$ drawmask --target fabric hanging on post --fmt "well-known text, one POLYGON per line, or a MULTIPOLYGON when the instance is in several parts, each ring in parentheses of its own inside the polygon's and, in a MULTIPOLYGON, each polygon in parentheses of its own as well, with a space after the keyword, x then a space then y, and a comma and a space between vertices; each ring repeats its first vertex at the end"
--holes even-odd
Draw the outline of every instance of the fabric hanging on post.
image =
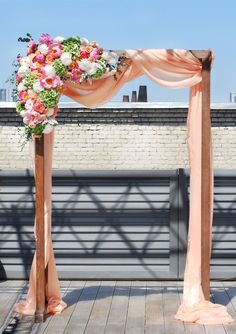
MULTIPOLYGON (((227 312, 225 306, 211 303, 205 300, 202 290, 201 283, 201 144, 202 90, 201 80, 202 64, 190 51, 177 49, 170 50, 158 49, 148 49, 144 50, 128 50, 124 53, 128 58, 129 65, 123 69, 117 80, 111 76, 95 80, 91 83, 84 82, 81 84, 75 84, 69 81, 65 82, 63 94, 88 107, 94 108, 110 100, 120 89, 125 83, 145 74, 158 84, 164 87, 171 88, 190 88, 189 110, 187 126, 190 163, 190 209, 188 243, 187 259, 184 280, 184 286, 183 301, 175 317, 183 321, 196 322, 204 324, 225 324, 233 321, 231 317, 227 312)), ((32 304, 17 305, 21 312, 26 314, 29 305, 33 308, 35 304, 35 292, 33 288, 34 281, 32 277, 35 268, 33 263, 31 275, 29 291, 27 299, 32 304)), ((57 287, 58 285, 58 280, 55 275, 56 272, 53 251, 47 250, 47 262, 51 264, 48 271, 51 283, 54 279, 57 287)), ((64 305, 60 298, 59 287, 55 293, 51 295, 56 306, 55 312, 62 310, 64 305)), ((49 216, 52 214, 48 211, 45 215, 48 215, 48 231, 47 235, 48 245, 51 245, 51 222, 49 216)), ((52 142, 45 140, 47 147, 47 159, 51 159, 52 151, 52 142)), ((48 163, 44 172, 51 178, 51 167, 48 163)), ((47 189, 46 192, 51 194, 51 183, 49 179, 45 185, 47 189)), ((49 195, 46 198, 46 207, 51 209, 51 199, 49 195)), ((211 201, 210 219, 212 220, 213 204, 213 195, 211 201)), ((210 186, 213 188, 213 178, 210 186)))

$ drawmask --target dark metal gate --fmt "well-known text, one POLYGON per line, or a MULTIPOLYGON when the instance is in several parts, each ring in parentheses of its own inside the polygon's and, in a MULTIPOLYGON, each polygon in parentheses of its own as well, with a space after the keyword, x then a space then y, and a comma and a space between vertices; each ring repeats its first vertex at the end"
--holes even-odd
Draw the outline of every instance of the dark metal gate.
MULTIPOLYGON (((52 232, 58 272, 61 278, 76 279, 82 278, 121 279, 175 279, 182 278, 184 269, 186 247, 188 216, 188 170, 140 171, 71 171, 54 171, 53 182, 53 228, 52 232)), ((32 172, 23 170, 6 171, 0 171, 0 272, 1 278, 26 278, 30 267, 34 250, 33 224, 34 220, 34 181, 32 172)), ((235 204, 236 194, 236 171, 215 171, 215 194, 212 266, 212 278, 235 278, 234 267, 236 263, 236 208, 235 204)))

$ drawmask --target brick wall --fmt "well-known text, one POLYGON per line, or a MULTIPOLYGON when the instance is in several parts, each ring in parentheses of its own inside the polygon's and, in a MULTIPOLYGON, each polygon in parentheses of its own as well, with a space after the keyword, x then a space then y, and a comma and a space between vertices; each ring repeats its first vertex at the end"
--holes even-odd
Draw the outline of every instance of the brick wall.
MULTIPOLYGON (((188 167, 188 161, 186 139, 186 127, 187 105, 146 103, 142 104, 126 103, 112 103, 103 108, 95 110, 86 109, 75 104, 63 103, 61 106, 59 115, 57 119, 60 125, 56 128, 55 135, 54 168, 66 169, 70 168, 79 169, 174 169, 180 167, 188 167)), ((212 128, 213 138, 214 168, 236 168, 236 105, 219 105, 212 105, 212 128)), ((0 168, 32 168, 28 145, 20 152, 20 146, 22 131, 22 120, 15 115, 14 104, 0 104, 0 168)))

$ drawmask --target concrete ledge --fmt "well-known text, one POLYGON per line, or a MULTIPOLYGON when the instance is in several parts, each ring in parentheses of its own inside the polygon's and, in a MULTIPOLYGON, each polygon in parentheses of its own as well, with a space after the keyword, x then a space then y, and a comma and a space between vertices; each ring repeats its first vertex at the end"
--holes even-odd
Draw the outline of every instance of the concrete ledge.
MULTIPOLYGON (((184 109, 188 108, 188 103, 184 102, 110 102, 93 109, 85 107, 84 105, 79 104, 75 102, 59 102, 59 108, 68 109, 87 109, 96 111, 97 109, 101 110, 108 109, 167 109, 168 113, 170 109, 184 109)), ((224 109, 231 110, 236 110, 236 103, 211 103, 211 109, 218 110, 226 110, 224 109)), ((11 109, 16 107, 16 102, 0 102, 0 109, 6 109, 11 108, 11 109)))

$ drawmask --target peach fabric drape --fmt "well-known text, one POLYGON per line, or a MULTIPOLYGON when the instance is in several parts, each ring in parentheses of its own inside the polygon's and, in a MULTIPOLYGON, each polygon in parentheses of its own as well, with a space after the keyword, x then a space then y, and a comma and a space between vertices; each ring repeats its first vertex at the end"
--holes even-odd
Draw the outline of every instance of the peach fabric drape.
MULTIPOLYGON (((203 294, 201 284, 201 190, 201 146, 202 88, 201 63, 189 51, 177 49, 172 50, 154 49, 148 49, 144 50, 127 50, 126 55, 129 59, 129 66, 123 69, 116 81, 112 76, 93 81, 92 84, 86 83, 78 84, 74 84, 68 81, 65 84, 63 93, 78 102, 88 107, 94 108, 110 100, 119 90, 125 83, 145 74, 157 83, 164 87, 171 88, 190 88, 190 102, 187 125, 189 154, 190 160, 190 207, 189 228, 187 257, 184 280, 184 284, 183 301, 175 317, 183 321, 195 322, 205 324, 213 324, 230 323, 232 319, 224 306, 215 304, 205 300, 203 294)), ((55 281, 56 293, 49 293, 58 309, 62 310, 65 305, 61 302, 59 293, 52 248, 49 248, 47 255, 47 262, 52 264, 48 271, 51 282, 55 281)), ((28 300, 33 310, 35 306, 35 278, 33 279, 35 271, 35 263, 33 263, 30 281, 30 287, 28 296, 28 300)), ((49 211, 51 199, 48 192, 46 200, 47 213, 48 217, 48 244, 51 247, 50 227, 50 215, 49 211)), ((51 193, 51 166, 48 165, 45 172, 49 177, 46 183, 47 191, 51 193)), ((46 135, 45 143, 51 147, 52 144, 46 135)), ((27 311, 27 304, 26 307, 20 312, 27 311)), ((52 150, 45 148, 50 151, 46 153, 51 154, 52 150)), ((211 219, 212 217, 212 206, 211 208, 211 219)))

